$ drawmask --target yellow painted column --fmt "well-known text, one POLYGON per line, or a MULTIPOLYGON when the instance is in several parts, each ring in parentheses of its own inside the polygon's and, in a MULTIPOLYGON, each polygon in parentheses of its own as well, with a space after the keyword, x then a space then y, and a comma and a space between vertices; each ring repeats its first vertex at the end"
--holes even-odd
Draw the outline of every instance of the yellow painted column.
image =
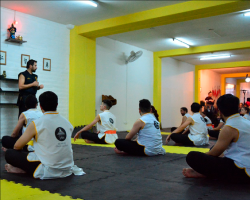
POLYGON ((70 31, 70 59, 69 82, 69 120, 74 127, 88 124, 94 120, 95 114, 95 96, 96 74, 96 44, 95 39, 91 39, 78 35, 78 27, 76 27, 70 31))
POLYGON ((154 53, 154 67, 153 88, 153 104, 155 107, 159 115, 159 121, 161 121, 161 73, 162 69, 161 62, 161 58, 158 57, 157 54, 154 53))
POLYGON ((241 93, 240 88, 240 83, 246 82, 245 81, 245 79, 238 79, 236 85, 236 95, 239 99, 240 97, 240 91, 241 93))

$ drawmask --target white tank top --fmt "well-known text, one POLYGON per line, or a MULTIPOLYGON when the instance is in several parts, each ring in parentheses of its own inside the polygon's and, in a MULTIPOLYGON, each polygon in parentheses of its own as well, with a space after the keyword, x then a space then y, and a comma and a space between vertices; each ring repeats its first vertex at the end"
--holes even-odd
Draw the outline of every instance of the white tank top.
POLYGON ((28 161, 33 161, 37 160, 42 162, 41 163, 36 170, 33 175, 35 178, 46 179, 65 177, 71 175, 73 171, 74 162, 73 159, 73 154, 71 142, 71 136, 73 131, 73 127, 68 120, 64 118, 56 112, 45 112, 43 116, 33 122, 35 126, 37 134, 36 134, 33 145, 34 147, 34 152, 29 153, 27 157, 28 161))
POLYGON ((23 126, 22 133, 24 133, 24 132, 31 122, 35 120, 40 118, 43 114, 42 112, 36 109, 30 109, 22 113, 24 115, 25 119, 25 125, 23 126))
POLYGON ((111 144, 115 142, 118 137, 116 133, 116 118, 112 113, 107 110, 103 111, 105 112, 99 114, 99 116, 101 120, 101 122, 98 122, 97 125, 97 130, 101 132, 98 135, 98 136, 100 139, 105 136, 105 142, 109 144, 111 144))
POLYGON ((193 115, 191 115, 188 113, 187 113, 183 116, 186 116, 188 118, 192 116, 193 115))
POLYGON ((193 119, 194 123, 193 125, 189 125, 189 127, 190 133, 188 135, 189 139, 193 142, 195 146, 200 146, 208 144, 209 140, 208 135, 207 137, 208 132, 205 120, 204 119, 200 114, 201 113, 195 113, 190 117, 193 119))
POLYGON ((250 121, 250 115, 249 114, 245 114, 243 117, 248 120, 250 121))
POLYGON ((232 142, 224 153, 224 156, 233 160, 234 160, 235 164, 240 168, 245 168, 246 173, 250 176, 250 130, 250 124, 248 120, 243 118, 238 114, 237 114, 230 116, 227 120, 224 126, 229 126, 238 130, 239 134, 238 140, 236 142, 232 142))
POLYGON ((160 124, 156 119, 154 115, 150 113, 146 113, 148 114, 144 114, 140 119, 141 121, 145 123, 145 124, 144 128, 139 131, 137 135, 138 136, 137 139, 138 144, 141 145, 145 146, 145 154, 149 156, 159 155, 159 154, 163 155, 166 153, 162 146, 162 137, 160 129, 160 124))

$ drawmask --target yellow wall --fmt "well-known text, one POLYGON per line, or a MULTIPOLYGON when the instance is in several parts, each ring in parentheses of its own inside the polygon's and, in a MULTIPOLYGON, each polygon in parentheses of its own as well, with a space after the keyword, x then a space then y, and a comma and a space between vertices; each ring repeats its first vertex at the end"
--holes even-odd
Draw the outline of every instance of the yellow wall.
POLYGON ((236 89, 236 95, 239 99, 240 97, 240 83, 246 82, 245 81, 245 79, 239 79, 237 80, 236 89))
POLYGON ((69 84, 69 121, 75 126, 85 125, 89 123, 94 119, 95 115, 95 89, 96 79, 95 81, 96 73, 96 44, 95 40, 89 39, 79 35, 76 27, 70 31, 70 61, 69 84))

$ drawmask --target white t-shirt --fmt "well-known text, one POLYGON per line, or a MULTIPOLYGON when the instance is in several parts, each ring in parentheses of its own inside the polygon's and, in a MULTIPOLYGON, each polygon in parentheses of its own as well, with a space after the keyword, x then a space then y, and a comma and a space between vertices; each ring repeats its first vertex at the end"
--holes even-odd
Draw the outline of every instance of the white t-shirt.
POLYGON ((36 109, 30 109, 22 113, 24 115, 25 119, 25 126, 23 126, 22 133, 24 133, 26 129, 32 121, 33 121, 40 118, 43 114, 42 112, 36 109))
POLYGON ((212 121, 210 120, 211 119, 206 116, 203 118, 207 120, 205 120, 206 122, 207 128, 208 130, 212 130, 213 129, 212 125, 212 121))
POLYGON ((249 114, 245 114, 243 117, 248 120, 250 121, 250 115, 249 114))
POLYGON ((205 120, 204 119, 200 114, 201 113, 194 113, 192 117, 191 118, 193 119, 194 123, 193 125, 189 125, 189 127, 190 133, 188 135, 189 139, 193 142, 195 146, 200 146, 204 145, 209 144, 209 140, 208 135, 207 137, 208 132, 205 120))
POLYGON ((116 133, 116 118, 110 111, 106 110, 104 112, 99 114, 99 116, 101 120, 101 122, 98 122, 97 125, 97 130, 101 132, 98 135, 98 136, 100 139, 105 136, 105 142, 111 144, 115 142, 118 137, 116 133))
POLYGON ((236 142, 232 142, 224 153, 224 156, 233 160, 236 165, 240 168, 244 168, 246 173, 250 176, 250 130, 250 124, 248 120, 242 117, 241 118, 239 114, 237 114, 230 116, 227 120, 224 126, 229 126, 237 130, 238 130, 239 134, 238 140, 236 142))
POLYGON ((160 124, 156 119, 153 114, 149 113, 145 114, 139 119, 146 125, 137 133, 137 143, 140 145, 145 146, 145 154, 149 156, 162 155, 163 155, 166 153, 162 146, 162 137, 160 129, 160 124))
POLYGON ((40 161, 41 163, 37 168, 33 174, 34 178, 47 179, 60 178, 69 176, 73 173, 81 171, 83 172, 77 175, 83 175, 84 173, 82 170, 74 166, 72 146, 71 143, 71 136, 73 131, 73 127, 70 122, 56 112, 45 112, 43 116, 37 120, 33 121, 36 131, 36 135, 33 144, 34 148, 34 152, 30 152, 27 157, 27 160, 31 162, 34 161, 40 161))

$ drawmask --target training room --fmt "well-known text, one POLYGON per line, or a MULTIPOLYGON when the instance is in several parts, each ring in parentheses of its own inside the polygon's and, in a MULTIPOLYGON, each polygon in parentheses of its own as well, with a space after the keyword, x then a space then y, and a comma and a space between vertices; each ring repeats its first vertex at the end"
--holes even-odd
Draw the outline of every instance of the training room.
POLYGON ((1 171, 1 199, 54 199, 58 200, 77 199, 200 199, 250 199, 249 191, 250 177, 250 114, 250 1, 121 1, 87 0, 85 1, 1 1, 0 113, 1 171))

